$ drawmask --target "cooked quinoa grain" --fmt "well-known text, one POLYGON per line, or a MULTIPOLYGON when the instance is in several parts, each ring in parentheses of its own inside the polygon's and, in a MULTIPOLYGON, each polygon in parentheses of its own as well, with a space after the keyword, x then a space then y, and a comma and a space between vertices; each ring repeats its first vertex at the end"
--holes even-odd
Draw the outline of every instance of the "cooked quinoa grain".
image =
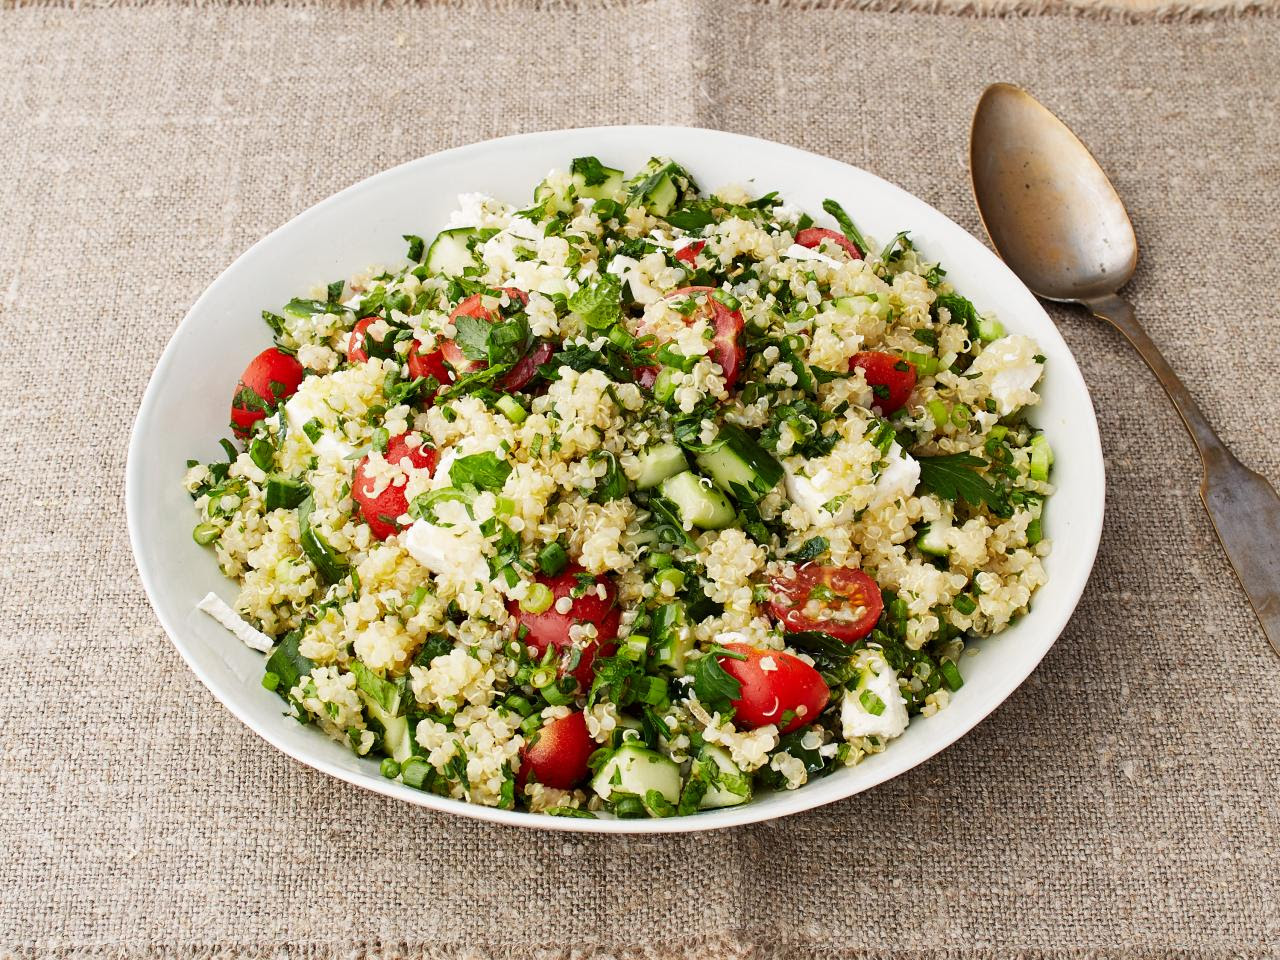
POLYGON ((207 599, 203 606, 247 642, 270 648, 263 681, 295 716, 414 788, 488 805, 570 816, 673 816, 744 803, 758 790, 790 790, 886 748, 916 716, 938 714, 962 688, 960 658, 970 640, 1000 632, 1025 611, 1045 578, 1042 509, 1051 492, 1052 449, 1026 418, 1045 364, 1035 343, 978 311, 904 234, 872 247, 839 203, 825 202, 826 222, 735 186, 704 195, 680 165, 658 158, 630 178, 589 156, 547 176, 525 209, 470 193, 432 244, 411 236, 407 266, 370 269, 264 313, 276 343, 250 363, 234 394, 227 460, 190 464, 183 482, 198 511, 193 536, 240 587, 234 613, 207 599))

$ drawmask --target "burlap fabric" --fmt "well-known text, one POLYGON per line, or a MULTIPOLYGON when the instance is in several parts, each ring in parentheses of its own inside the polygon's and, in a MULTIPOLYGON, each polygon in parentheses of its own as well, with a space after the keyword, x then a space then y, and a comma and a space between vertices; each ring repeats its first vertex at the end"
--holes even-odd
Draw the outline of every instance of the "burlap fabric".
POLYGON ((639 839, 550 835, 439 816, 358 791, 287 760, 239 724, 189 673, 157 625, 133 572, 120 495, 128 429, 148 375, 175 324, 199 292, 252 241, 320 198, 385 167, 442 148, 524 130, 618 122, 683 123, 752 133, 830 154, 886 175, 977 231, 963 163, 969 109, 988 80, 1024 82, 1087 136, 1129 203, 1145 250, 1131 293, 1141 316, 1243 460, 1280 479, 1280 342, 1276 314, 1280 22, 1274 16, 1124 23, 1059 16, 994 19, 724 2, 645 3, 358 8, 145 6, 98 10, 31 7, 0 12, 0 385, 0 644, 0 943, 21 954, 196 957, 525 956, 1262 956, 1280 951, 1280 661, 1267 649, 1197 501, 1198 462, 1157 385, 1117 335, 1070 310, 1054 310, 1094 392, 1109 469, 1109 517, 1095 576, 1069 629, 1031 679, 975 732, 931 762, 867 794, 787 821, 707 835, 639 839))

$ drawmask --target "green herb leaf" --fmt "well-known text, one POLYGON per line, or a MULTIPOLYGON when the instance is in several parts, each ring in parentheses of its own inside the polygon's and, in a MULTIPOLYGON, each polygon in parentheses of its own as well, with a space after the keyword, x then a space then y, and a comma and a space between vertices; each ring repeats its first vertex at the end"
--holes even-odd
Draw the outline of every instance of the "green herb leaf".
POLYGON ((495 492, 500 491, 513 468, 491 451, 455 459, 450 469, 450 480, 456 486, 473 485, 479 489, 495 492))
POLYGON ((327 289, 327 303, 330 305, 338 305, 345 285, 344 281, 340 280, 328 284, 327 289))
POLYGON ((608 176, 602 163, 594 156, 574 158, 570 165, 570 174, 581 175, 585 186, 594 186, 604 183, 608 176))
POLYGON ((454 341, 468 360, 487 360, 489 353, 489 337, 492 325, 484 319, 468 316, 459 316, 453 320, 456 330, 454 341))
POLYGON ((616 275, 607 273, 599 276, 594 284, 582 287, 567 300, 569 309, 580 315, 587 326, 593 329, 604 329, 616 323, 621 315, 621 282, 616 275))
POLYGON ((834 218, 841 229, 841 232, 856 246, 861 254, 865 257, 868 251, 868 244, 841 205, 833 199, 825 199, 822 204, 823 211, 834 218))
POLYGON ((600 460, 606 460, 606 472, 604 476, 598 479, 595 487, 592 492, 591 498, 594 502, 602 504, 625 497, 628 491, 628 480, 619 465, 616 457, 611 452, 597 450, 590 455, 589 460, 593 462, 600 460))
POLYGON ((805 541, 800 548, 792 557, 796 562, 804 562, 817 559, 829 549, 829 541, 825 538, 818 535, 805 541))
POLYGON ((416 235, 403 235, 403 239, 408 243, 408 247, 407 258, 415 262, 422 262, 425 246, 423 238, 416 235))
POLYGON ((1008 506, 1004 494, 977 470, 988 466, 985 460, 968 454, 916 458, 920 466, 920 484, 927 491, 949 501, 963 500, 973 506, 985 505, 998 513, 1007 510, 1008 506))
POLYGON ((746 655, 718 646, 714 646, 695 662, 692 668, 693 684, 694 690, 699 700, 710 709, 723 711, 729 707, 731 701, 738 699, 741 694, 741 683, 725 670, 718 660, 722 657, 739 660, 746 660, 746 655))

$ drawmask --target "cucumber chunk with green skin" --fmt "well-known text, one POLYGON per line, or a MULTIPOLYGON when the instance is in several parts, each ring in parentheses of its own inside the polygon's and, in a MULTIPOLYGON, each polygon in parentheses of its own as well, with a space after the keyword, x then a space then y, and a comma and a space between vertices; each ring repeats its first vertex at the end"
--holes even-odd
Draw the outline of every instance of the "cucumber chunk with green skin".
POLYGON ((689 469, 683 449, 674 443, 662 443, 647 448, 639 457, 639 472, 635 481, 637 489, 643 490, 653 488, 668 478, 689 469))
POLYGON ((1053 452, 1048 440, 1042 432, 1032 437, 1029 447, 1030 455, 1029 475, 1031 479, 1039 481, 1047 481, 1054 459, 1053 452))
POLYGON ((298 507, 300 541, 304 553, 324 580, 330 584, 338 582, 346 576, 349 571, 349 566, 312 526, 309 519, 314 506, 314 500, 309 495, 298 507))
POLYGON ((687 656, 695 644, 692 632, 688 625, 683 604, 674 600, 658 606, 653 615, 654 660, 660 665, 667 667, 679 675, 684 671, 687 656))
POLYGON ((709 785, 699 804, 699 809, 714 809, 738 805, 748 802, 752 796, 752 779, 735 764, 727 751, 718 746, 705 743, 693 764, 691 776, 705 777, 709 785))
POLYGON ((591 782, 592 789, 606 802, 616 795, 644 798, 649 791, 655 791, 671 804, 679 802, 682 780, 679 766, 668 758, 634 741, 629 741, 622 744, 605 762, 591 782))
POLYGON ((357 691, 364 705, 369 726, 381 735, 383 750, 397 762, 403 764, 413 753, 407 718, 391 714, 382 709, 375 701, 362 691, 357 691))
POLYGON ((757 500, 771 491, 783 477, 784 472, 780 463, 741 428, 734 424, 726 423, 720 429, 716 445, 712 450, 696 455, 696 463, 725 492, 735 492, 735 488, 744 488, 757 500))
POLYGON ((733 524, 736 518, 736 512, 722 492, 709 481, 690 471, 686 471, 670 477, 663 481, 659 488, 662 495, 676 505, 682 521, 702 529, 722 529, 733 524))
POLYGON ((934 522, 923 527, 916 539, 916 545, 921 552, 932 556, 943 557, 949 556, 950 550, 945 538, 945 532, 948 525, 941 522, 934 522))
POLYGON ((282 508, 291 509, 300 505, 311 493, 309 485, 303 481, 289 478, 274 474, 269 474, 266 483, 264 502, 265 509, 269 511, 282 508))
POLYGON ((628 200, 628 206, 644 206, 654 215, 664 217, 677 205, 681 195, 681 188, 677 178, 687 181, 687 174, 676 164, 668 162, 654 168, 651 161, 651 171, 641 175, 639 179, 633 181, 628 200))
POLYGON ((593 166, 580 162, 591 158, 580 158, 571 164, 571 178, 579 196, 595 200, 612 199, 618 196, 622 189, 625 175, 623 171, 597 164, 593 166), (586 175, 589 169, 592 176, 586 175))
POLYGON ((477 232, 475 228, 465 227, 445 230, 440 232, 432 243, 426 255, 425 264, 428 270, 432 273, 454 276, 460 275, 464 269, 475 265, 475 259, 467 243, 477 232))

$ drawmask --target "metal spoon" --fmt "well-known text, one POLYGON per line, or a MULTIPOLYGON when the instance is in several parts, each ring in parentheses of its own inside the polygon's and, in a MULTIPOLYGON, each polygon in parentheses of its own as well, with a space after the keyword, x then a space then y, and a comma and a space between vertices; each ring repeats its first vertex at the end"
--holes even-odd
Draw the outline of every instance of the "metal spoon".
POLYGON ((1116 293, 1132 277, 1137 261, 1137 240, 1122 201, 1091 153, 1063 122, 1025 91, 1011 84, 989 85, 979 100, 972 123, 970 150, 972 187, 980 214, 995 250, 1034 293, 1048 300, 1079 303, 1123 333, 1152 370, 1174 404, 1198 448, 1205 468, 1200 493, 1220 540, 1273 648, 1280 654, 1280 497, 1264 478, 1242 465, 1222 442, 1185 387, 1136 320, 1131 306, 1116 293))

